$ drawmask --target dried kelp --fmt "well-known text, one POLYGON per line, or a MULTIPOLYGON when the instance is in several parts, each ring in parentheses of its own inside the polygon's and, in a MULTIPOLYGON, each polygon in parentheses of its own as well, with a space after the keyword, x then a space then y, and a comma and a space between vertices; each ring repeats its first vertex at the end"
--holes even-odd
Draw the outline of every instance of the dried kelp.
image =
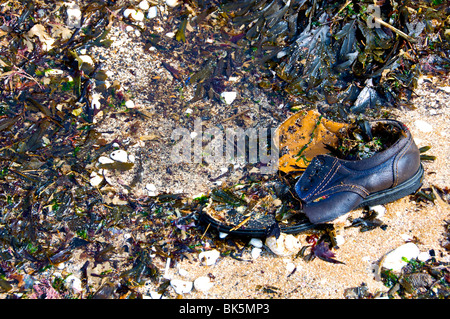
MULTIPOLYGON (((283 89, 304 103, 326 102, 329 111, 345 119, 347 113, 363 113, 371 109, 377 110, 380 106, 395 105, 407 101, 416 87, 419 74, 424 71, 419 61, 420 55, 416 48, 424 49, 424 29, 438 16, 442 23, 433 30, 443 38, 443 26, 446 22, 446 12, 438 13, 439 9, 445 9, 440 1, 432 4, 408 1, 399 3, 388 0, 376 5, 371 2, 342 1, 332 2, 315 0, 271 1, 250 0, 242 2, 229 1, 220 8, 230 16, 235 26, 243 31, 250 46, 256 48, 256 56, 275 72, 285 82, 283 89)), ((445 57, 445 41, 437 41, 445 57)))

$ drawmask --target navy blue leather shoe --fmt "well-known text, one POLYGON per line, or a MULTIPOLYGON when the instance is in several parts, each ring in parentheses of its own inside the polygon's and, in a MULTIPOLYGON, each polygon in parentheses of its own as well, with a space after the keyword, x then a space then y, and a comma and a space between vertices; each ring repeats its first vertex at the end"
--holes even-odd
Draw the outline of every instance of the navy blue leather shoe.
POLYGON ((359 207, 383 204, 394 201, 416 192, 422 186, 423 170, 420 160, 420 153, 408 129, 403 123, 393 120, 378 120, 371 125, 380 123, 394 126, 401 130, 400 138, 389 148, 365 159, 352 161, 344 160, 328 155, 318 155, 313 159, 295 185, 295 190, 303 205, 303 211, 313 224, 329 222, 359 207))

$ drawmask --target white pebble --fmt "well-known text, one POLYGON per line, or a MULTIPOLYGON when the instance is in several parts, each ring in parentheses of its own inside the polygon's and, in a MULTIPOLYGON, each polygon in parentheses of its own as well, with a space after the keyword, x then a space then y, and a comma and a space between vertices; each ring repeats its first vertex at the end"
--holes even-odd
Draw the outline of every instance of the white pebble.
POLYGON ((166 0, 166 4, 170 7, 176 7, 179 3, 179 1, 177 0, 166 0))
POLYGON ((172 279, 170 282, 170 284, 173 288, 177 294, 183 294, 191 292, 191 291, 193 287, 193 283, 189 281, 187 281, 176 279, 172 279))
POLYGON ((222 239, 226 238, 228 235, 228 233, 220 232, 219 233, 219 238, 222 239))
POLYGON ((198 291, 205 292, 212 288, 213 286, 213 282, 211 282, 210 278, 205 276, 203 276, 196 279, 195 278, 194 284, 194 288, 198 291))
POLYGON ((390 269, 396 272, 400 272, 401 270, 407 263, 404 259, 409 260, 417 258, 419 256, 420 252, 419 248, 413 243, 407 243, 397 248, 386 254, 382 262, 382 267, 387 268, 385 269, 390 269))
POLYGON ((386 212, 386 208, 384 206, 380 205, 375 205, 377 206, 373 206, 369 207, 369 210, 373 211, 377 213, 377 217, 379 217, 379 218, 383 216, 384 216, 385 212, 386 212))
POLYGON ((129 154, 128 157, 128 161, 131 163, 135 163, 135 156, 131 154, 129 154))
POLYGON ((115 150, 110 154, 110 158, 114 160, 115 161, 125 163, 128 161, 128 155, 126 151, 122 150, 115 150))
POLYGON ((337 235, 336 234, 335 239, 337 246, 341 246, 345 243, 345 239, 343 235, 337 235))
POLYGON ((214 250, 205 251, 200 253, 199 256, 200 261, 203 261, 204 259, 205 264, 209 266, 215 264, 217 260, 220 256, 220 252, 214 249, 214 250))
POLYGON ((288 262, 286 265, 286 268, 289 273, 291 273, 296 269, 296 265, 293 263, 292 262, 288 262))
POLYGON ((433 129, 431 125, 428 123, 422 120, 416 120, 414 123, 416 128, 420 131, 426 133, 432 132, 433 129))
POLYGON ((72 28, 77 28, 81 27, 81 18, 82 14, 79 6, 74 2, 69 2, 71 3, 66 4, 67 8, 66 12, 67 14, 67 18, 66 23, 67 27, 72 28))
POLYGON ((155 185, 153 184, 146 184, 145 189, 148 191, 148 195, 151 196, 155 196, 157 195, 156 190, 157 190, 155 185))
POLYGON ((115 162, 113 160, 109 158, 104 156, 100 156, 98 160, 99 163, 102 164, 111 164, 115 162))
POLYGON ((184 270, 186 269, 179 268, 178 271, 179 275, 183 277, 187 277, 189 275, 188 271, 184 270))
POLYGON ((140 2, 138 6, 141 9, 145 11, 149 9, 149 3, 145 0, 144 0, 140 2))
POLYGON ((223 92, 222 91, 221 96, 224 100, 226 104, 230 105, 236 99, 237 93, 238 92, 223 92))
POLYGON ((95 187, 99 186, 102 182, 103 180, 103 176, 96 173, 97 172, 92 172, 90 176, 90 182, 91 186, 95 187))
POLYGON ((153 7, 150 7, 148 11, 147 16, 148 19, 152 19, 156 17, 158 13, 157 7, 155 6, 151 6, 153 7))
POLYGON ((129 100, 125 102, 125 106, 130 109, 130 108, 134 108, 135 106, 134 102, 131 100, 129 100))
POLYGON ((136 10, 129 8, 128 8, 124 10, 123 14, 125 18, 127 18, 131 16, 133 14, 135 14, 136 10))
POLYGON ((86 64, 94 65, 94 63, 92 59, 89 55, 80 55, 79 57, 83 63, 88 63, 86 64))
POLYGON ((249 243, 253 246, 257 248, 262 248, 263 244, 262 240, 258 238, 252 238, 249 243))
POLYGON ((262 250, 261 248, 254 247, 251 252, 252 259, 258 259, 256 258, 260 257, 262 250))
POLYGON ((82 290, 82 284, 80 279, 73 275, 69 275, 65 280, 65 284, 67 288, 72 290, 76 293, 80 293, 82 290))

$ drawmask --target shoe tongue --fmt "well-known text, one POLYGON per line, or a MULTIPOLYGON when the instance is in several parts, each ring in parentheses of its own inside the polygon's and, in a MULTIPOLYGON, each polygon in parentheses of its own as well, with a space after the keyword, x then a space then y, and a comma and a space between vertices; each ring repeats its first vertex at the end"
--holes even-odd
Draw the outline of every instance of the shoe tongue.
POLYGON ((314 194, 324 187, 333 175, 334 171, 336 171, 338 162, 336 158, 324 155, 319 155, 313 158, 313 159, 306 169, 297 182, 295 186, 295 190, 299 198, 307 202, 314 198, 314 194))

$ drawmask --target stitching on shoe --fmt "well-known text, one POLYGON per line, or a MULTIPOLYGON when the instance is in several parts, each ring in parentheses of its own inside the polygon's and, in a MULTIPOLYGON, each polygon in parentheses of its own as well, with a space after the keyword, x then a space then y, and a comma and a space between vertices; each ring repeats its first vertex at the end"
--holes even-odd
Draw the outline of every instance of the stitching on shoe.
POLYGON ((310 192, 310 194, 305 197, 305 201, 307 201, 309 197, 313 196, 316 192, 316 189, 318 193, 319 192, 325 187, 335 174, 341 165, 337 162, 339 161, 336 159, 334 159, 334 162, 330 170, 324 178, 322 182, 317 185, 315 189, 310 192), (332 176, 328 179, 328 175, 329 176, 331 172, 333 172, 332 176), (340 165, 335 169, 333 168, 337 165, 335 164, 339 164, 340 165), (321 187, 320 188, 320 189, 317 188, 321 187))
MULTIPOLYGON (((348 187, 353 189, 354 188, 358 189, 364 193, 367 197, 370 193, 363 187, 358 185, 352 184, 339 184, 341 185, 336 185, 329 188, 328 189, 316 194, 316 196, 320 196, 319 195, 327 192, 337 188, 346 188, 342 191, 348 190, 348 187)), ((330 195, 333 194, 337 193, 341 190, 338 189, 337 191, 334 191, 330 193, 330 195)))
POLYGON ((394 161, 394 181, 392 187, 393 187, 397 186, 398 182, 398 164, 401 159, 407 152, 411 146, 413 141, 411 138, 408 142, 408 143, 402 151, 394 161))
POLYGON ((355 191, 353 192, 359 195, 365 199, 369 194, 367 191, 367 190, 360 186, 356 185, 348 184, 343 184, 345 185, 340 185, 334 186, 326 191, 319 193, 316 195, 318 199, 319 198, 322 196, 330 196, 338 193, 348 191, 346 192, 350 192, 353 191, 343 186, 347 186, 351 188, 355 188, 363 192, 363 194, 360 193, 362 192, 355 191), (329 193, 327 192, 330 190, 334 188, 342 187, 346 189, 338 189, 329 193), (325 193, 326 192, 328 193, 325 195, 321 195, 325 193))

